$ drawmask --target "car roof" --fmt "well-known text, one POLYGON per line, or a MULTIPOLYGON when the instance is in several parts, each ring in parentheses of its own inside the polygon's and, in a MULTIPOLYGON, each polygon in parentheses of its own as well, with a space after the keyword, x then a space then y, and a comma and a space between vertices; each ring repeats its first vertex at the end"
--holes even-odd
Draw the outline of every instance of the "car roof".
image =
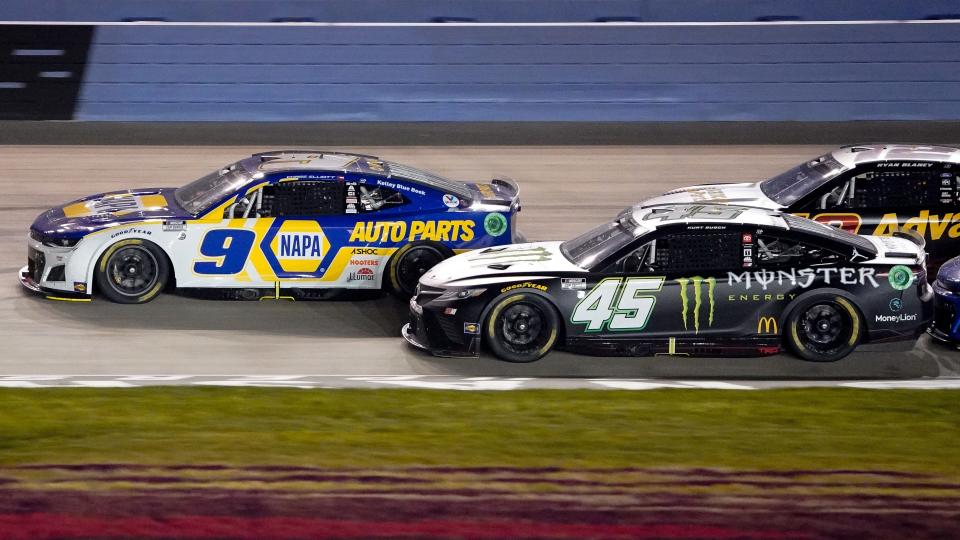
POLYGON ((666 226, 678 224, 694 224, 713 225, 725 223, 791 230, 856 247, 861 250, 874 256, 878 251, 868 239, 813 220, 762 208, 735 205, 713 204, 663 204, 647 205, 639 204, 627 210, 640 227, 634 234, 641 235, 666 226))
POLYGON ((774 227, 786 229, 790 228, 780 212, 762 208, 724 204, 663 204, 645 205, 641 203, 632 207, 632 218, 646 229, 655 229, 674 224, 694 224, 699 223, 708 224, 729 223, 774 227))
POLYGON ((388 178, 399 178, 454 194, 463 199, 471 200, 475 194, 465 183, 448 179, 438 175, 409 166, 386 160, 371 155, 325 150, 277 150, 253 154, 249 159, 253 161, 248 168, 265 172, 296 171, 313 171, 350 172, 380 176, 388 178))
POLYGON ((914 144, 869 143, 843 146, 830 153, 832 157, 849 169, 861 164, 881 161, 914 160, 960 163, 960 148, 944 145, 914 144))

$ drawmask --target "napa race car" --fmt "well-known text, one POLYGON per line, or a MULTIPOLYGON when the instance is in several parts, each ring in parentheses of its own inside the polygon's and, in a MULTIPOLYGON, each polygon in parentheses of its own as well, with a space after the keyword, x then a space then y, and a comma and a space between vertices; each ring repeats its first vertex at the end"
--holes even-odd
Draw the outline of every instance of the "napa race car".
POLYGON ((507 178, 481 183, 460 182, 371 156, 323 151, 292 150, 260 153, 216 170, 182 187, 127 190, 90 196, 44 212, 30 227, 27 266, 20 271, 20 281, 26 287, 54 298, 88 297, 95 292, 119 303, 145 303, 168 287, 224 290, 237 298, 293 296, 300 298, 316 297, 322 289, 388 289, 409 298, 420 276, 436 263, 460 251, 509 244, 519 239, 515 217, 520 208, 517 185, 507 178))
POLYGON ((925 277, 923 239, 905 232, 891 237, 860 236, 810 220, 770 210, 727 205, 642 205, 627 209, 611 221, 567 242, 545 242, 486 248, 449 258, 425 274, 410 304, 410 321, 401 331, 409 343, 440 356, 477 356, 481 342, 500 359, 513 362, 534 362, 556 347, 598 355, 625 356, 669 355, 752 356, 774 354, 786 348, 805 361, 834 361, 844 357, 860 344, 914 339, 924 331, 932 316, 932 291, 925 277))
POLYGON ((935 294, 934 305, 934 322, 928 331, 932 337, 938 341, 960 347, 960 257, 954 257, 941 266, 933 285, 935 294))
POLYGON ((862 144, 843 147, 799 165, 774 177, 759 182, 724 184, 706 184, 678 189, 648 200, 645 204, 690 203, 728 203, 781 210, 839 227, 857 234, 888 236, 898 231, 914 231, 927 239, 928 269, 932 274, 946 260, 960 253, 960 148, 945 146, 893 144, 862 144))

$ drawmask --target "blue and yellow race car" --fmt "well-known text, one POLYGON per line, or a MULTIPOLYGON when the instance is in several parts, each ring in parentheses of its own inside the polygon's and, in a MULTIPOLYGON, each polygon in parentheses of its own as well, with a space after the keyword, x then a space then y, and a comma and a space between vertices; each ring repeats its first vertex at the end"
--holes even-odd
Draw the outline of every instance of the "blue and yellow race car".
POLYGON ((308 298, 322 296, 323 289, 389 289, 403 297, 411 296, 421 275, 441 260, 461 251, 510 244, 520 239, 516 229, 516 215, 520 208, 517 184, 505 178, 479 183, 453 181, 425 171, 365 155, 323 151, 292 150, 260 153, 221 168, 180 188, 135 189, 90 196, 44 212, 30 227, 27 265, 19 272, 22 285, 48 295, 86 298, 96 292, 118 303, 149 302, 167 287, 216 289, 238 298, 289 295, 308 298))

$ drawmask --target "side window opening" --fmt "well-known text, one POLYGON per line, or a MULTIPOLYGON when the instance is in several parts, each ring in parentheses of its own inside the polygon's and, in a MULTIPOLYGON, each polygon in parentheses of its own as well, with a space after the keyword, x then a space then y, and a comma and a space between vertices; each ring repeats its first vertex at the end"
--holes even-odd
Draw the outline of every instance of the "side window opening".
POLYGON ((360 213, 375 212, 385 208, 402 206, 410 202, 402 193, 390 188, 383 186, 370 186, 361 184, 358 186, 359 204, 357 209, 360 213))
MULTIPOLYGON (((941 171, 939 167, 930 167, 912 169, 908 167, 871 170, 853 176, 839 186, 821 196, 817 208, 823 210, 838 209, 876 209, 899 206, 923 206, 939 204, 943 198, 941 171)), ((947 198, 952 198, 953 193, 949 193, 947 198)))
POLYGON ((623 258, 619 264, 620 271, 627 273, 689 273, 740 268, 742 264, 741 234, 737 232, 725 231, 696 231, 668 235, 647 243, 623 258))
POLYGON ((797 240, 765 235, 758 235, 756 245, 756 254, 757 266, 761 268, 780 268, 806 266, 839 262, 841 258, 839 254, 830 250, 807 244, 797 240))
POLYGON ((299 181, 286 182, 265 186, 251 196, 255 199, 248 202, 251 209, 249 213, 255 213, 256 217, 310 216, 339 215, 344 214, 344 189, 342 182, 303 180, 299 181))

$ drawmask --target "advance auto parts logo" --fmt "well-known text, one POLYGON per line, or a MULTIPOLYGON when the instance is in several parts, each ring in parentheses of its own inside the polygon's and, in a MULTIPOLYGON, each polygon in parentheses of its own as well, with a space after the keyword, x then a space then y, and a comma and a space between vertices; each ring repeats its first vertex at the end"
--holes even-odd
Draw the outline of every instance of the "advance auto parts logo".
POLYGON ((708 306, 707 325, 711 327, 714 319, 716 278, 690 277, 692 278, 678 278, 677 282, 680 287, 680 294, 684 329, 688 331, 690 322, 692 323, 695 333, 699 333, 701 318, 701 312, 704 301, 703 296, 706 291, 708 306), (693 297, 692 311, 690 307, 690 295, 687 285, 692 285, 691 290, 693 297))

